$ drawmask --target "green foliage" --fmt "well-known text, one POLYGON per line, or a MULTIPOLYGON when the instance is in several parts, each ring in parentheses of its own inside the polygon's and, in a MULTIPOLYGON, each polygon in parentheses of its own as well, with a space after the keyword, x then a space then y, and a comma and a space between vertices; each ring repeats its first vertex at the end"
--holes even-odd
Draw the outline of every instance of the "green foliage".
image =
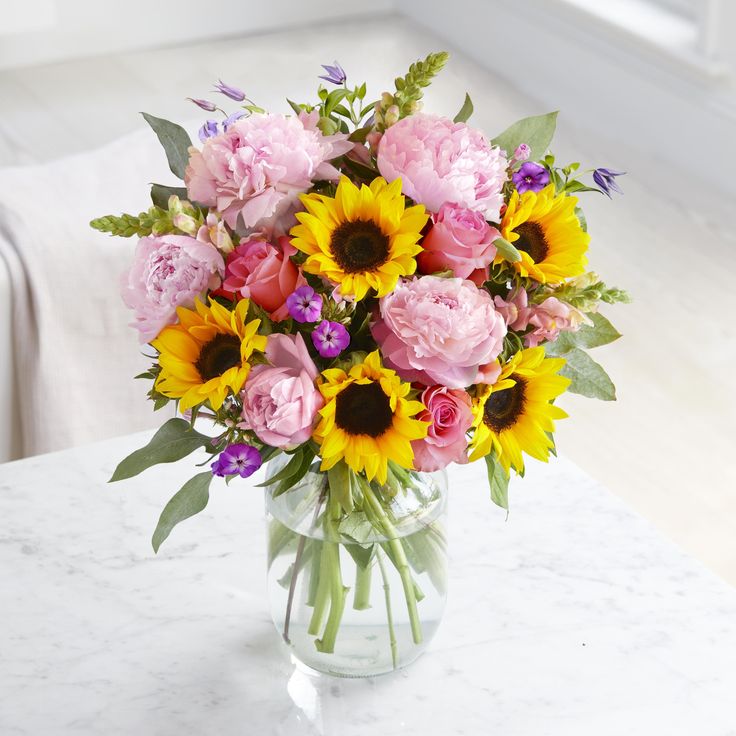
POLYGON ((571 383, 567 390, 590 398, 595 398, 606 401, 612 401, 616 399, 615 386, 601 365, 592 359, 588 354, 578 347, 573 347, 560 354, 554 350, 555 343, 550 343, 545 347, 549 355, 560 355, 565 358, 566 364, 559 374, 571 378, 571 383))
POLYGON ((622 336, 602 314, 594 313, 588 315, 593 324, 581 326, 577 332, 562 332, 554 342, 555 352, 561 354, 575 347, 589 349, 609 344, 622 336))
POLYGON ((188 149, 193 145, 187 133, 181 126, 164 119, 156 117, 146 113, 141 114, 156 134, 166 154, 170 169, 174 175, 183 180, 189 157, 188 149))
POLYGON ((528 117, 520 120, 513 124, 501 134, 492 140, 492 144, 501 148, 510 157, 521 143, 527 144, 531 150, 530 160, 538 160, 544 156, 554 135, 558 113, 554 111, 543 115, 528 117))
POLYGON ((163 510, 152 538, 153 549, 157 553, 161 545, 168 537, 173 528, 182 521, 202 511, 207 505, 209 498, 209 487, 213 475, 208 471, 195 476, 185 483, 183 487, 172 497, 163 510))
MULTIPOLYGON (((596 273, 590 272, 557 287, 554 291, 554 296, 561 300, 582 311, 587 313, 596 311, 599 302, 612 304, 617 302, 630 303, 630 297, 626 291, 616 288, 609 288, 601 281, 596 273)), ((534 302, 541 301, 552 294, 540 289, 538 295, 535 295, 534 302)))
POLYGON ((352 470, 342 460, 327 471, 330 497, 349 515, 354 509, 352 470))
POLYGON ((157 207, 166 210, 169 208, 168 204, 171 196, 175 196, 180 200, 187 200, 188 194, 187 189, 182 187, 172 187, 154 183, 151 187, 150 195, 152 203, 157 207))
POLYGON ((119 463, 111 478, 110 482, 128 479, 157 464, 175 462, 190 454, 200 447, 210 447, 211 438, 194 430, 186 420, 179 418, 172 418, 161 427, 146 446, 134 452, 119 463))
POLYGON ((273 497, 277 497, 287 491, 298 483, 309 471, 316 454, 314 448, 311 444, 307 443, 298 447, 293 453, 290 460, 280 471, 269 478, 257 487, 263 487, 277 484, 272 493, 273 497))
POLYGON ((501 464, 495 457, 494 453, 490 452, 484 459, 487 466, 487 473, 492 502, 507 511, 509 507, 508 500, 508 492, 509 476, 506 472, 501 464))
POLYGON ((504 259, 510 262, 521 262, 521 256, 518 250, 515 246, 503 238, 498 236, 493 242, 494 246, 504 259))
POLYGON ((472 101, 468 93, 466 93, 463 105, 459 111, 453 119, 453 122, 466 122, 470 118, 472 114, 474 109, 472 101))

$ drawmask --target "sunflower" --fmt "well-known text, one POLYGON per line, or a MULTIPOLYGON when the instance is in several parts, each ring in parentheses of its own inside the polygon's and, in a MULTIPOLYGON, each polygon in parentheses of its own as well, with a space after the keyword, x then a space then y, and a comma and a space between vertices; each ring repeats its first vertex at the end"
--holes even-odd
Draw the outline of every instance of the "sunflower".
POLYGON ((388 185, 383 178, 376 178, 368 187, 364 184, 359 188, 343 175, 340 181, 334 198, 314 193, 300 196, 306 211, 295 214, 300 224, 291 229, 292 245, 308 255, 303 267, 306 272, 319 275, 338 285, 343 296, 354 295, 358 300, 364 298, 370 288, 375 290, 380 298, 395 288, 399 277, 413 274, 416 269, 415 257, 422 249, 418 242, 428 217, 423 204, 405 208, 405 199, 401 192, 401 180, 397 179, 388 185))
POLYGON ((265 351, 267 337, 256 334, 261 320, 245 322, 249 304, 249 299, 242 299, 232 312, 212 299, 209 307, 197 299, 194 310, 178 307, 179 324, 164 328, 151 344, 159 353, 160 373, 155 385, 156 390, 168 397, 179 399, 182 411, 208 400, 215 411, 220 408, 229 389, 235 394, 242 388, 250 370, 248 359, 254 351, 265 351))
POLYGON ((351 368, 349 373, 337 368, 322 371, 323 380, 319 388, 326 402, 320 413, 321 419, 312 437, 321 445, 321 470, 328 470, 343 459, 356 473, 364 470, 369 481, 376 477, 379 483, 385 483, 387 478, 387 461, 392 460, 406 468, 412 468, 414 456, 410 441, 426 437, 428 423, 412 418, 426 408, 421 402, 407 399, 411 386, 401 381, 395 372, 382 366, 378 351, 374 351, 366 357, 364 362, 351 368))
POLYGON ((567 388, 571 380, 556 373, 566 364, 563 358, 545 358, 544 348, 536 347, 520 351, 508 362, 494 385, 481 387, 473 405, 474 421, 472 426, 475 430, 471 442, 471 461, 487 455, 493 450, 508 474, 511 465, 518 472, 523 472, 524 466, 522 451, 542 461, 548 461, 549 451, 554 445, 548 434, 554 431, 553 420, 567 417, 567 413, 550 402, 567 388))
MULTIPOLYGON (((502 219, 500 227, 502 237, 513 244, 520 253, 522 261, 513 263, 514 268, 524 277, 529 277, 541 283, 560 283, 566 279, 583 273, 587 262, 585 255, 590 238, 583 229, 575 211, 577 197, 562 194, 555 196, 554 183, 537 192, 528 191, 522 194, 514 191, 502 219)), ((495 262, 500 262, 502 258, 498 256, 495 262)))

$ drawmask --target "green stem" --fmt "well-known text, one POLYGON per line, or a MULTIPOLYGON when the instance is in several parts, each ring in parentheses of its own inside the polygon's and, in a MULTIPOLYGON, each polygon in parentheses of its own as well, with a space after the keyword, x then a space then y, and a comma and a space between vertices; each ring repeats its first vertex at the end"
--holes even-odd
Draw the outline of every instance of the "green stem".
POLYGON ((379 500, 377 499, 369 482, 365 481, 362 484, 365 500, 370 506, 375 516, 379 521, 388 540, 387 544, 392 554, 394 563, 401 579, 407 605, 413 640, 416 645, 422 642, 422 630, 417 608, 417 602, 414 583, 402 543, 397 531, 379 500))
POLYGON ((356 578, 353 603, 354 610, 365 610, 370 608, 371 580, 372 580, 372 559, 368 561, 365 567, 356 564, 356 578))
POLYGON ((307 606, 314 607, 317 595, 318 584, 320 579, 319 571, 320 567, 322 542, 317 539, 312 540, 313 550, 309 575, 309 587, 306 602, 307 606))
POLYGON ((383 582, 383 587, 386 606, 388 627, 389 631, 391 655, 393 668, 396 669, 397 665, 397 644, 394 627, 391 603, 389 580, 383 559, 383 553, 381 549, 377 547, 376 554, 383 582))
POLYGON ((322 637, 314 642, 319 652, 326 653, 333 653, 336 639, 343 613, 346 599, 349 589, 343 585, 340 568, 339 549, 339 542, 325 541, 324 545, 328 553, 329 564, 326 571, 330 579, 329 591, 330 597, 330 611, 322 637))
POLYGON ((308 633, 313 636, 317 636, 322 627, 330 597, 330 589, 328 580, 329 550, 329 545, 326 541, 322 543, 322 548, 317 575, 318 579, 316 595, 313 611, 308 628, 308 633))

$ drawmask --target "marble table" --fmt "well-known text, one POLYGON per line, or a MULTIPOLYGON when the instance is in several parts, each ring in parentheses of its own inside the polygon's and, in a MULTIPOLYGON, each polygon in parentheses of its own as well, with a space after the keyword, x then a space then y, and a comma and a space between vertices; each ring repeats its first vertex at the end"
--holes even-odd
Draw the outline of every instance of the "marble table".
POLYGON ((371 680, 336 679, 303 671, 290 661, 268 616, 265 595, 263 501, 253 483, 214 484, 206 512, 177 527, 156 557, 149 538, 164 502, 192 472, 188 462, 151 469, 134 480, 112 485, 105 483, 118 459, 147 441, 146 433, 0 466, 0 734, 189 735, 196 734, 374 736, 422 735, 585 736, 736 736, 736 592, 660 536, 655 529, 566 460, 530 467, 526 481, 512 484, 510 518, 490 503, 480 465, 458 468, 451 473, 450 521, 451 589, 445 620, 426 655, 409 669, 371 680))

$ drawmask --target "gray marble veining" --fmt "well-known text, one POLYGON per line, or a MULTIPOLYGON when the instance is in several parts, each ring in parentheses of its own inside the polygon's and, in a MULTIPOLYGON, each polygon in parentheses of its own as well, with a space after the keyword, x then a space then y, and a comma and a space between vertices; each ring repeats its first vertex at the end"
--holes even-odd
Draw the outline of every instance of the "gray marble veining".
POLYGON ((510 519, 490 503, 479 463, 451 472, 451 588, 446 618, 427 654, 407 670, 376 679, 342 680, 306 673, 290 662, 270 621, 266 605, 262 495, 251 483, 214 483, 207 511, 179 526, 155 557, 149 539, 162 505, 191 473, 189 462, 153 469, 133 480, 113 486, 105 483, 118 459, 145 442, 145 435, 138 435, 0 466, 0 734, 89 734, 218 734, 364 736, 375 734, 559 736, 732 736, 736 735, 736 592, 657 534, 653 528, 566 460, 530 467, 526 481, 513 483, 510 519))

